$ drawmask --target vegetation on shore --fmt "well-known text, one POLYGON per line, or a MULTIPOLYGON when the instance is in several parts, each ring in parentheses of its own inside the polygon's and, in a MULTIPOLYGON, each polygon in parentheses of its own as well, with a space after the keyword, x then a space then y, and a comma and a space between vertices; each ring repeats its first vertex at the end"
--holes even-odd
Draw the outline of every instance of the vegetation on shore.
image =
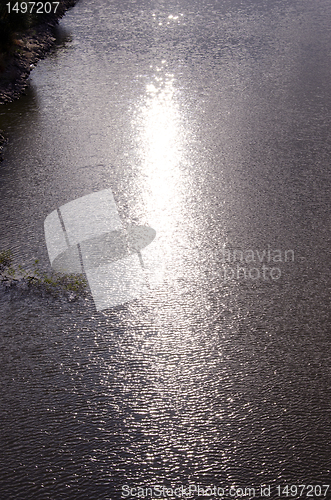
POLYGON ((44 292, 53 296, 65 295, 70 300, 76 299, 80 296, 86 295, 87 289, 87 282, 84 276, 80 274, 44 273, 37 268, 38 260, 34 262, 33 270, 25 270, 20 264, 17 268, 13 264, 13 255, 10 249, 0 252, 0 284, 7 288, 18 287, 21 289, 32 289, 35 291, 44 292))

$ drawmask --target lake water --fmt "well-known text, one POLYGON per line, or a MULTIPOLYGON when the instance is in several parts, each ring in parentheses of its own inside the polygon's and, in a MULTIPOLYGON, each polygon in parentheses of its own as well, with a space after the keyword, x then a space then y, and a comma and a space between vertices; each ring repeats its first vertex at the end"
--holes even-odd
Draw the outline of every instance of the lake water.
MULTIPOLYGON (((53 210, 90 193, 111 189, 122 224, 148 225, 156 231, 162 265, 162 282, 135 300, 97 312, 91 293, 75 301, 23 291, 1 289, 0 499, 8 500, 101 500, 143 497, 141 488, 152 488, 155 498, 171 498, 171 491, 154 488, 181 488, 204 488, 205 498, 222 498, 220 492, 211 495, 208 486, 224 488, 224 498, 250 498, 246 488, 255 488, 255 498, 262 498, 261 485, 270 489, 270 498, 331 498, 331 485, 330 204, 331 5, 328 1, 144 0, 81 0, 60 23, 57 48, 33 70, 25 97, 0 108, 0 126, 11 138, 0 167, 0 249, 12 248, 16 263, 31 268, 36 258, 42 271, 51 271, 44 234, 44 220, 53 210), (300 496, 295 485, 308 485, 300 496), (294 485, 290 493, 282 487, 294 485)), ((173 498, 189 498, 179 490, 173 498)))

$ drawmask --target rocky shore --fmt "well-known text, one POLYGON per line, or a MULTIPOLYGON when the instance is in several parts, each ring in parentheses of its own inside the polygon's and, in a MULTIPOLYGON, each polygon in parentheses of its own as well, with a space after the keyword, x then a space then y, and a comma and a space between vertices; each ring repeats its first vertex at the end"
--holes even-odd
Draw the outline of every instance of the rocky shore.
MULTIPOLYGON (((42 24, 38 24, 23 32, 16 34, 14 46, 10 54, 6 57, 4 67, 0 75, 0 104, 4 104, 12 101, 20 97, 27 85, 27 81, 30 73, 34 66, 40 59, 44 58, 55 42, 54 29, 58 22, 69 8, 74 6, 78 0, 62 0, 60 5, 56 14, 42 24)), ((5 141, 5 137, 0 137, 0 156, 5 141)))
POLYGON ((38 260, 36 260, 32 270, 24 270, 20 264, 18 267, 13 266, 13 255, 11 250, 0 251, 0 293, 6 291, 26 292, 30 291, 45 296, 50 295, 54 297, 61 297, 66 299, 70 302, 86 297, 88 293, 87 288, 87 282, 84 276, 80 274, 65 274, 53 272, 49 273, 42 273, 37 267, 38 260))

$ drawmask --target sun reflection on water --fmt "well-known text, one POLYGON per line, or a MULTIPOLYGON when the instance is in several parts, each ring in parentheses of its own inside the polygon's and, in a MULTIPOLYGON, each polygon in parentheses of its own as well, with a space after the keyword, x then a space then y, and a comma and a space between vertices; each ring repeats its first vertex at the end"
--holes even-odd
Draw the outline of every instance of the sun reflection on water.
POLYGON ((167 71, 167 62, 163 60, 158 64, 151 66, 154 75, 146 85, 146 92, 139 104, 137 116, 134 126, 138 132, 138 152, 140 167, 140 180, 141 194, 146 215, 150 224, 154 227, 167 249, 172 254, 170 242, 176 228, 181 225, 185 208, 185 194, 188 186, 184 167, 185 161, 185 140, 186 134, 180 107, 178 95, 179 91, 175 88, 175 75, 167 71))

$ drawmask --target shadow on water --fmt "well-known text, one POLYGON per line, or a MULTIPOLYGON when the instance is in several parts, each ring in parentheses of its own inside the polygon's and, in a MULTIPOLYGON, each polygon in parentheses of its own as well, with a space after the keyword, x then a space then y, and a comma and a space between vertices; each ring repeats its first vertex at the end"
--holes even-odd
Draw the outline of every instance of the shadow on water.
MULTIPOLYGON (((39 111, 38 95, 36 89, 29 78, 27 86, 20 98, 10 103, 5 104, 0 107, 0 130, 3 130, 9 138, 16 135, 18 131, 24 129, 26 117, 30 121, 39 111)), ((54 45, 46 56, 52 58, 57 57, 59 50, 65 48, 72 40, 71 32, 61 26, 56 26, 54 35, 56 40, 54 45)))
POLYGON ((29 82, 27 87, 21 97, 17 100, 11 103, 5 104, 0 107, 0 129, 4 130, 7 134, 11 135, 15 133, 17 127, 21 128, 24 117, 28 115, 37 113, 39 109, 36 90, 33 85, 29 82))
POLYGON ((55 27, 55 31, 54 35, 56 40, 55 39, 55 44, 52 48, 50 54, 53 57, 57 55, 59 49, 65 48, 69 45, 68 44, 72 42, 72 34, 70 33, 72 32, 60 25, 59 25, 55 27))

